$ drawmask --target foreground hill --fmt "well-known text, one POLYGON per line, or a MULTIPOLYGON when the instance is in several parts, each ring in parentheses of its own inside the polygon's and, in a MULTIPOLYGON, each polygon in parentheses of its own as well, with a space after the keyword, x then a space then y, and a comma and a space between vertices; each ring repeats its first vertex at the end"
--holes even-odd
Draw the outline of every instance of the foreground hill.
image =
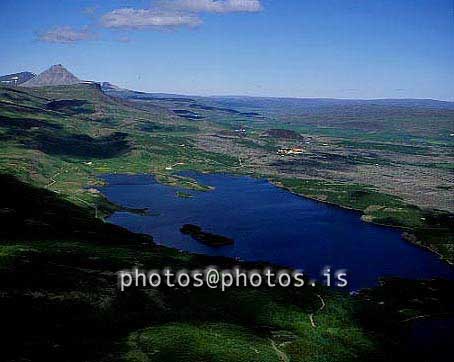
MULTIPOLYGON (((419 360, 399 338, 404 331, 401 321, 421 314, 446 313, 452 300, 447 292, 453 285, 442 281, 428 284, 393 281, 382 290, 366 292, 365 297, 357 298, 323 288, 284 289, 276 288, 234 288, 226 292, 207 288, 131 288, 121 293, 117 288, 116 272, 137 265, 146 270, 166 268, 193 270, 216 264, 220 268, 231 268, 239 263, 232 260, 187 254, 154 245, 150 237, 134 234, 95 218, 85 209, 63 200, 59 194, 23 183, 13 177, 1 175, 0 180, 1 209, 0 220, 5 227, 0 232, 0 314, 2 325, 8 332, 3 339, 2 357, 4 361, 106 361, 245 362, 280 362, 284 360, 349 362, 354 361, 385 361, 405 355, 415 361, 419 360)), ((263 265, 242 264, 245 269, 263 268, 263 265)))
MULTIPOLYGON (((422 315, 449 313, 448 287, 441 281, 434 284, 397 284, 400 294, 387 288, 360 299, 322 288, 298 290, 258 289, 240 288, 226 293, 209 289, 132 289, 120 294, 116 287, 116 271, 137 265, 150 269, 168 267, 188 270, 215 264, 231 268, 233 261, 192 255, 154 245, 151 238, 134 234, 103 222, 102 218, 117 209, 91 187, 100 183, 98 173, 154 173, 159 181, 190 188, 208 189, 192 180, 175 175, 183 168, 207 172, 249 173, 270 179, 293 191, 336 204, 363 210, 367 217, 392 225, 404 226, 418 236, 417 241, 452 259, 452 252, 449 214, 423 210, 369 186, 314 179, 290 178, 270 163, 276 161, 276 149, 295 138, 281 137, 286 131, 263 135, 263 130, 246 127, 245 132, 225 125, 241 115, 206 103, 196 103, 208 109, 196 108, 207 117, 195 121, 173 111, 175 102, 182 106, 186 101, 121 99, 106 95, 97 84, 77 84, 67 86, 20 88, 0 87, 0 194, 0 222, 5 225, 0 233, 0 315, 7 334, 3 356, 6 361, 28 360, 67 361, 194 361, 226 362, 295 360, 300 361, 380 361, 410 356, 414 361, 427 356, 412 355, 399 344, 406 327, 402 321, 422 315), (256 160, 271 161, 266 167, 256 160)), ((328 146, 333 140, 312 138, 313 154, 329 157, 328 146)), ((330 157, 330 164, 339 165, 338 159, 330 157)), ((310 169, 319 170, 321 165, 315 163, 310 169)))

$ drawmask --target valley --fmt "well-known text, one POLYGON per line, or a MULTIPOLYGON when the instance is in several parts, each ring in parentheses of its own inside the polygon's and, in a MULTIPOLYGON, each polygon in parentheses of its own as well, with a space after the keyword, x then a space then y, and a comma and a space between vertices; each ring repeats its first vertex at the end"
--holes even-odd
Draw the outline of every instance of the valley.
MULTIPOLYGON (((325 288, 298 290, 241 289, 228 294, 209 290, 133 290, 121 295, 115 288, 115 271, 137 265, 155 269, 169 265, 188 269, 214 264, 228 266, 237 261, 214 255, 197 255, 155 244, 152 236, 134 233, 105 221, 121 212, 151 218, 161 210, 150 205, 125 205, 106 198, 99 190, 108 185, 101 175, 153 175, 160 186, 171 187, 175 202, 198 202, 192 193, 215 193, 220 190, 206 179, 215 174, 235 175, 260 182, 268 180, 282 189, 325 203, 362 212, 354 219, 395 227, 396 244, 403 232, 407 241, 431 250, 435 255, 419 250, 447 269, 454 260, 452 139, 449 135, 453 115, 452 104, 424 102, 411 105, 363 101, 352 103, 300 100, 199 97, 141 93, 87 82, 74 84, 33 87, 0 86, 0 161, 2 204, 0 216, 2 223, 0 257, 2 318, 10 331, 5 354, 11 361, 39 356, 76 361, 150 361, 157 360, 180 361, 203 358, 208 349, 212 361, 239 360, 258 361, 301 360, 322 361, 329 357, 337 361, 383 360, 385 354, 393 354, 396 359, 404 352, 395 341, 398 333, 406 333, 402 321, 421 315, 451 315, 449 288, 453 286, 450 280, 427 281, 391 280, 381 281, 378 288, 357 297, 325 288), (414 302, 423 289, 429 294, 423 305, 414 302), (397 298, 391 290, 404 284, 406 293, 397 298), (319 312, 321 295, 327 307, 319 312)), ((257 261, 241 262, 248 268, 255 269, 257 261)))
MULTIPOLYGON (((2 145, 0 169, 36 185, 48 187, 82 206, 80 199, 98 207, 101 215, 107 215, 112 208, 101 195, 87 191, 101 182, 96 175, 106 173, 151 173, 164 183, 200 188, 196 181, 177 176, 179 171, 222 172, 265 178, 289 190, 320 201, 358 210, 364 213, 364 219, 382 224, 403 227, 411 239, 437 252, 450 262, 454 260, 452 243, 453 179, 452 137, 436 136, 449 132, 449 117, 454 117, 449 104, 421 104, 421 112, 425 118, 412 120, 413 124, 405 128, 407 135, 397 137, 394 124, 376 117, 367 100, 357 115, 351 109, 347 114, 351 120, 366 115, 371 119, 352 129, 351 122, 319 127, 308 121, 303 131, 300 122, 274 119, 276 105, 265 110, 259 100, 253 108, 250 101, 183 98, 106 89, 105 93, 96 83, 36 88, 0 88, 2 145), (173 109, 198 109, 202 118, 197 120, 181 117, 173 109), (379 140, 376 132, 366 132, 367 124, 382 124, 384 138, 379 140), (280 149, 299 147, 301 151, 293 155, 278 154, 280 149), (422 141, 411 133, 420 128, 427 136, 422 141), (233 103, 241 109, 225 108, 233 103), (436 129, 432 124, 436 119, 439 123, 436 129)), ((392 101, 387 112, 402 118, 408 109, 401 105, 397 109, 392 101)), ((273 102, 265 99, 262 103, 273 102)))
POLYGON ((452 360, 454 335, 454 46, 454 1, 180 0, 77 1, 72 0, 16 1, 0 1, 1 44, 0 71, 0 278, 1 362, 442 362, 452 360))

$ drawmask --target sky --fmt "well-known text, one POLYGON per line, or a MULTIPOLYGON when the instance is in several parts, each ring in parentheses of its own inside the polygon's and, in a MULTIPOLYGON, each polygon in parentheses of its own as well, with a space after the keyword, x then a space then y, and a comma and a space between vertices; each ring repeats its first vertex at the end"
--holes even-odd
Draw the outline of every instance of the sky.
POLYGON ((84 80, 107 81, 122 87, 149 92, 160 92, 195 95, 234 95, 296 97, 363 98, 430 98, 454 101, 454 0, 154 0, 93 0, 80 1, 70 0, 0 0, 0 74, 28 71, 39 73, 53 64, 62 64, 75 75, 84 80))

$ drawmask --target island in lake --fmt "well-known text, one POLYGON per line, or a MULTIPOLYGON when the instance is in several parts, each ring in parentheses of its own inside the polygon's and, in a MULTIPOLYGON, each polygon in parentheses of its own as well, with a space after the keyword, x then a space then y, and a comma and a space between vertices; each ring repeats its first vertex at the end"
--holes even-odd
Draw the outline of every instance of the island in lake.
POLYGON ((224 236, 211 233, 203 231, 202 228, 196 225, 188 224, 184 224, 179 230, 184 234, 190 235, 194 239, 204 244, 215 247, 230 245, 234 244, 234 240, 230 238, 224 236))

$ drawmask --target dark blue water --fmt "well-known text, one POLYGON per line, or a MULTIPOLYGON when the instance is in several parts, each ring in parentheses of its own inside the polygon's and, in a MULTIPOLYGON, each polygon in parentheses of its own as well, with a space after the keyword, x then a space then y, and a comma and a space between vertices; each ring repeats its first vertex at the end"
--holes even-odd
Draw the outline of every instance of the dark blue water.
POLYGON ((454 270, 436 256, 403 240, 399 230, 375 225, 361 221, 359 213, 324 204, 294 195, 271 184, 267 181, 253 178, 215 174, 190 174, 201 183, 215 187, 214 191, 206 192, 188 191, 194 198, 181 198, 176 195, 178 188, 162 185, 156 182, 152 176, 142 175, 107 175, 103 177, 109 184, 101 189, 110 201, 132 208, 148 208, 153 215, 143 216, 119 211, 109 218, 110 222, 123 226, 133 231, 152 235, 157 243, 191 252, 240 258, 249 261, 266 261, 303 270, 313 277, 318 278, 322 269, 327 265, 334 269, 347 269, 349 288, 354 289, 376 285, 380 276, 397 276, 415 279, 439 277, 454 278, 454 270), (233 238, 236 243, 232 246, 215 248, 204 245, 183 234, 178 230, 185 223, 197 224, 207 231, 233 238))

